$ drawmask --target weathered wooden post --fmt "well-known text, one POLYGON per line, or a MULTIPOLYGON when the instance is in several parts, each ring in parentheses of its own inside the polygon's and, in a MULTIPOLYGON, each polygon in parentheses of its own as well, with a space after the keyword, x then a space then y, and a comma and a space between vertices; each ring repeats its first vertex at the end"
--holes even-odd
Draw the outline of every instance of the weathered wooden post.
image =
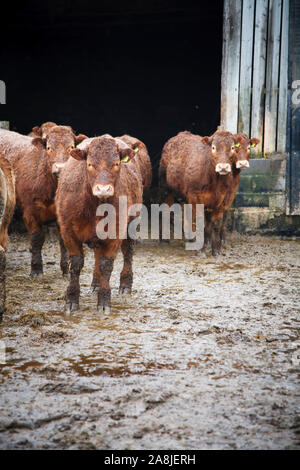
POLYGON ((259 138, 260 142, 254 151, 254 153, 263 153, 263 139, 264 117, 265 93, 265 80, 266 64, 267 42, 268 9, 268 0, 261 0, 256 4, 255 19, 255 26, 254 35, 255 39, 254 43, 253 60, 252 100, 251 108, 251 135, 259 138))
POLYGON ((290 177, 288 183, 288 195, 289 199, 288 210, 290 215, 300 215, 300 4, 298 0, 290 0, 289 42, 289 75, 288 79, 289 85, 289 116, 288 120, 289 126, 288 138, 289 162, 289 173, 290 177))
POLYGON ((248 136, 250 133, 251 103, 252 70, 252 57, 254 25, 254 18, 255 2, 248 0, 243 0, 242 19, 241 41, 240 64, 240 75, 239 98, 238 127, 238 132, 245 132, 248 136))
POLYGON ((294 81, 300 80, 300 0, 224 0, 221 112, 221 124, 223 128, 234 133, 241 132, 260 139, 259 147, 253 150, 256 158, 251 161, 249 169, 243 171, 236 201, 237 211, 240 215, 241 226, 255 228, 268 222, 268 220, 286 213, 286 200, 288 214, 300 214, 300 105, 291 104, 290 118, 288 117, 289 89, 294 81), (290 169, 286 169, 287 151, 290 151, 290 169), (291 74, 288 80, 288 68, 291 74), (290 149, 286 147, 290 141, 290 149), (291 128, 289 133, 288 122, 291 128))
POLYGON ((278 97, 279 93, 279 81, 280 59, 281 24, 281 18, 282 0, 270 0, 269 7, 268 32, 267 62, 266 67, 266 91, 265 106, 264 139, 264 153, 271 153, 277 150, 276 134, 277 126, 278 97))
POLYGON ((221 109, 221 126, 225 129, 235 133, 237 131, 238 115, 239 89, 240 48, 241 26, 241 2, 234 0, 224 0, 223 47, 222 70, 221 109))

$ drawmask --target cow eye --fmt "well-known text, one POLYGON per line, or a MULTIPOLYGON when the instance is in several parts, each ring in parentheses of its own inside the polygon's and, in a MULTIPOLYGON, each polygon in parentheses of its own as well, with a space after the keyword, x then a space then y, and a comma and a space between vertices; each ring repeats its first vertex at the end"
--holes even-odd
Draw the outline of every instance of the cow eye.
POLYGON ((216 150, 216 149, 215 145, 212 145, 212 151, 215 152, 216 150))
POLYGON ((232 145, 231 150, 234 151, 235 149, 234 145, 233 147, 232 145))
POLYGON ((51 149, 51 147, 49 146, 47 146, 47 151, 50 151, 51 149))

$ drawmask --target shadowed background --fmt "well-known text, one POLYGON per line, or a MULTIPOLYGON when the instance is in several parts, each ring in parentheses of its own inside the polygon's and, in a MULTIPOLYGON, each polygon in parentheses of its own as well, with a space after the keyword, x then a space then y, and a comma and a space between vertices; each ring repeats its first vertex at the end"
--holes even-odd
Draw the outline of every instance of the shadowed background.
POLYGON ((61 1, 43 2, 33 0, 23 2, 21 8, 11 4, 6 15, 1 51, 1 79, 5 81, 7 90, 7 104, 1 106, 1 119, 10 121, 10 129, 27 134, 33 126, 49 120, 62 124, 71 124, 76 131, 92 136, 108 132, 114 135, 128 133, 142 139, 148 147, 154 169, 158 166, 162 148, 167 139, 184 129, 204 135, 212 133, 219 123, 222 46, 222 0, 212 0, 206 3, 193 1, 150 0, 146 2, 102 1, 61 1))

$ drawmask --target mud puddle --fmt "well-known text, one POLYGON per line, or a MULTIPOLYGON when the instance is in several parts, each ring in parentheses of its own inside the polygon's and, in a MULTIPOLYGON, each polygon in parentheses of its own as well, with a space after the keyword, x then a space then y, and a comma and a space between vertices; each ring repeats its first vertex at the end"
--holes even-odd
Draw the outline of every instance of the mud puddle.
POLYGON ((300 360, 299 298, 300 282, 300 241, 265 237, 232 235, 222 255, 216 259, 209 257, 204 259, 184 249, 180 243, 137 245, 134 263, 134 289, 131 297, 119 296, 117 291, 122 263, 121 255, 116 261, 111 281, 113 305, 112 314, 107 318, 96 313, 96 295, 89 292, 93 266, 92 252, 87 249, 84 268, 81 278, 81 309, 67 318, 64 311, 64 297, 67 281, 61 277, 58 262, 58 247, 55 240, 47 239, 44 250, 44 278, 33 279, 29 277, 30 258, 26 236, 12 236, 7 262, 8 308, 0 327, 0 339, 6 346, 5 363, 0 364, 0 448, 161 449, 299 449, 300 423, 300 360))

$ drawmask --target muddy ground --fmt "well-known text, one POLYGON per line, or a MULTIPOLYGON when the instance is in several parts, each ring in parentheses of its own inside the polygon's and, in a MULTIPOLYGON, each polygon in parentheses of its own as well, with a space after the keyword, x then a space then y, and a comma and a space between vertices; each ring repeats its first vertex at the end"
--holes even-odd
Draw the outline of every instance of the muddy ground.
POLYGON ((300 241, 266 237, 231 235, 225 253, 217 258, 202 258, 191 252, 186 252, 180 243, 162 244, 146 244, 137 246, 134 264, 134 290, 131 297, 120 297, 117 292, 122 259, 118 256, 112 278, 113 309, 110 317, 102 317, 96 313, 96 295, 89 293, 92 269, 92 252, 86 248, 85 266, 81 279, 81 309, 70 317, 65 316, 63 298, 67 282, 61 277, 58 262, 58 246, 53 237, 46 242, 44 251, 45 273, 42 278, 34 279, 29 278, 30 260, 26 235, 12 235, 8 256, 8 308, 1 325, 0 334, 6 347, 6 363, 0 366, 0 449, 294 449, 300 447, 300 386, 299 336, 300 241))

